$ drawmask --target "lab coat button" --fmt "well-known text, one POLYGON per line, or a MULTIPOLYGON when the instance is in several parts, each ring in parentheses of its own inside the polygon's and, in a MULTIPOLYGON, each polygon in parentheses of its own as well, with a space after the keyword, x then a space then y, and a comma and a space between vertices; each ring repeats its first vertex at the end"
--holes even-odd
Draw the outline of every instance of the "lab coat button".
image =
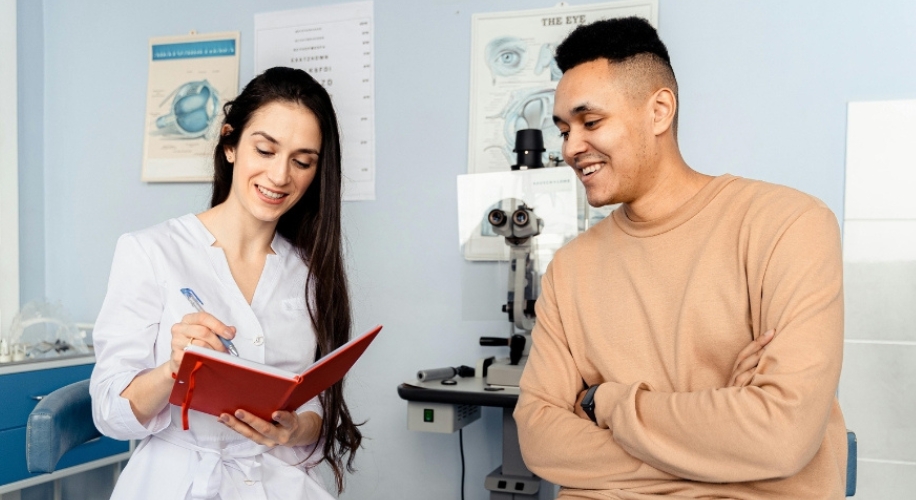
POLYGON ((253 344, 257 346, 259 346, 263 344, 264 342, 264 338, 261 336, 257 336, 257 337, 253 339, 253 344))
POLYGON ((249 479, 246 479, 244 482, 245 484, 250 486, 250 485, 254 484, 254 481, 249 479))

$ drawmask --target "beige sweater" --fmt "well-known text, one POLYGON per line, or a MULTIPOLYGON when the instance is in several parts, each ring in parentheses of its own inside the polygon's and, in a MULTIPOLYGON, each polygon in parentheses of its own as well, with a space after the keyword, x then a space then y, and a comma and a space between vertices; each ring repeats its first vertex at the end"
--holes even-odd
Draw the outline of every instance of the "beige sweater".
POLYGON ((560 498, 639 499, 665 495, 674 498, 797 499, 844 498, 847 443, 844 422, 835 396, 841 368, 843 341, 843 306, 841 244, 836 217, 822 202, 792 189, 727 175, 716 178, 672 215, 642 224, 629 221, 621 208, 557 252, 543 279, 532 349, 521 383, 521 394, 515 413, 523 456, 531 471, 563 487, 560 498), (773 327, 777 330, 747 387, 725 388, 738 352, 755 338, 773 327), (601 383, 595 397, 598 425, 573 413, 573 406, 583 387, 601 383))

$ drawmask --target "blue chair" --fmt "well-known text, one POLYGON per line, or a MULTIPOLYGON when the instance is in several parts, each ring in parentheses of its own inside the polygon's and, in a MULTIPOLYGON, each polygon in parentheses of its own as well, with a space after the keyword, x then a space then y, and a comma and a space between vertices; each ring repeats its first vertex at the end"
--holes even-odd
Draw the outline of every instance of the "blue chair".
POLYGON ((40 401, 29 415, 26 434, 26 460, 29 473, 49 473, 54 471, 61 457, 68 451, 75 447, 101 436, 93 422, 89 389, 89 380, 84 380, 57 389, 40 401))
POLYGON ((857 467, 857 442, 855 433, 847 430, 848 453, 847 462, 847 467, 846 497, 854 496, 856 491, 857 467))

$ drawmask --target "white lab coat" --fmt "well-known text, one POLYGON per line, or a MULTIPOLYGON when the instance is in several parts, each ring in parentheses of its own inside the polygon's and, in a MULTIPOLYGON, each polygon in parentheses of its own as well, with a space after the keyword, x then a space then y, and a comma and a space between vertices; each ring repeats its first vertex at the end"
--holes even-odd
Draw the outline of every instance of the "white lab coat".
MULTIPOLYGON (((134 377, 170 360, 171 327, 194 310, 179 289, 192 288, 203 302, 205 309, 226 324, 238 328, 234 343, 241 357, 300 373, 315 360, 316 340, 306 308, 304 292, 307 268, 288 241, 276 234, 250 306, 233 279, 223 249, 211 246, 216 240, 195 215, 189 214, 144 230, 123 235, 116 246, 107 294, 93 331, 96 361, 90 384, 94 422, 102 433, 116 439, 142 439, 119 479, 111 499, 139 500, 144 499, 332 499, 313 466, 322 458, 320 446, 270 449, 252 442, 217 421, 217 416, 189 411, 190 430, 182 431, 180 408, 169 404, 145 426, 137 421, 127 400, 119 395, 134 377)), ((297 410, 323 413, 316 398, 297 410)))

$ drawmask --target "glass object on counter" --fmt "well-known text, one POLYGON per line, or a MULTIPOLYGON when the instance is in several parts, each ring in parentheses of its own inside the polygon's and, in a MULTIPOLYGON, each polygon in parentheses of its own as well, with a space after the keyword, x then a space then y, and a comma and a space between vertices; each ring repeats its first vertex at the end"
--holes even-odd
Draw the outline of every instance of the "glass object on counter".
POLYGON ((13 319, 9 332, 8 343, 12 352, 12 362, 39 359, 49 359, 68 356, 83 355, 91 353, 85 339, 86 333, 78 327, 61 304, 42 301, 32 301, 23 306, 13 319))

